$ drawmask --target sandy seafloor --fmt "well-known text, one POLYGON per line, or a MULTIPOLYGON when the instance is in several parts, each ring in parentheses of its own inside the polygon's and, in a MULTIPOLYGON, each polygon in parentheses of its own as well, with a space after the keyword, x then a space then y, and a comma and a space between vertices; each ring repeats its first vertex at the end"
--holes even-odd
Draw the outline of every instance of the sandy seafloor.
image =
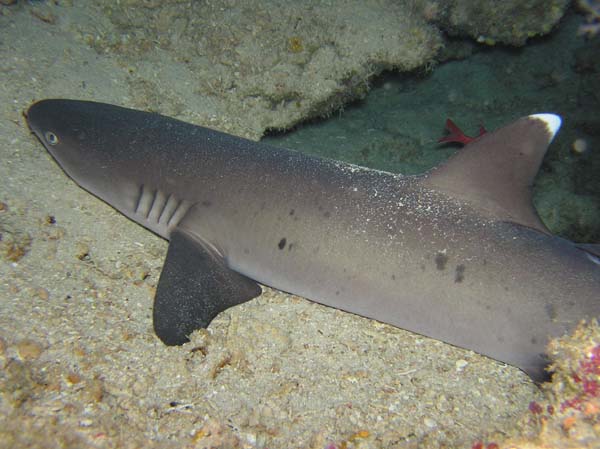
MULTIPOLYGON (((68 179, 27 129, 22 113, 34 99, 60 96, 89 98, 126 105, 134 103, 127 85, 127 69, 82 43, 68 40, 60 30, 25 10, 1 22, 0 35, 0 231, 10 247, 0 260, 0 447, 175 447, 324 448, 333 442, 339 447, 470 447, 475 440, 495 441, 524 431, 521 423, 531 401, 542 399, 542 393, 521 370, 452 346, 269 289, 259 298, 220 314, 207 331, 197 332, 188 345, 167 348, 153 335, 151 320, 152 299, 168 243, 132 222, 81 189, 68 179)), ((394 109, 394 121, 405 141, 432 146, 442 129, 416 125, 443 121, 451 113, 458 122, 466 116, 471 128, 488 117, 488 127, 513 118, 509 99, 500 111, 480 98, 493 75, 474 76, 464 95, 459 85, 443 99, 447 108, 428 108, 427 120, 415 119, 415 106, 394 109), (470 102, 469 114, 462 114, 470 102)), ((559 68, 541 81, 541 90, 562 83, 569 74, 559 68)), ((356 138, 339 124, 334 134, 340 149, 356 138)), ((598 199, 586 191, 579 217, 585 217, 598 199)), ((571 142, 563 139, 558 150, 572 165, 578 163, 568 151, 571 142)), ((514 115, 533 112, 521 102, 514 108, 514 115)), ((412 162, 414 172, 431 163, 412 162)), ((311 136, 289 137, 310 144, 311 136)), ((488 86, 500 99, 508 96, 488 86)), ((381 86, 380 95, 396 81, 381 86)), ((435 91, 430 98, 442 98, 435 91)))

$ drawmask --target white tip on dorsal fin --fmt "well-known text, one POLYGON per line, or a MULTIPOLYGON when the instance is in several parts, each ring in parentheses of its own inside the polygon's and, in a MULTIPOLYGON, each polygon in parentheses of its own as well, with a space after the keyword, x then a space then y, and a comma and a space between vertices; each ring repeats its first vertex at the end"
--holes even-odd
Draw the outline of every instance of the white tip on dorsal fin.
POLYGON ((510 221, 548 233, 532 205, 531 188, 548 146, 560 128, 561 120, 559 116, 547 112, 524 117, 495 131, 483 135, 459 151, 444 164, 431 170, 423 181, 423 185, 468 202, 490 218, 502 221, 510 221))
POLYGON ((543 121, 546 125, 548 131, 551 135, 550 142, 552 141, 560 128, 562 123, 561 119, 558 115, 550 113, 537 113, 539 114, 534 114, 527 116, 532 119, 537 119, 543 121))

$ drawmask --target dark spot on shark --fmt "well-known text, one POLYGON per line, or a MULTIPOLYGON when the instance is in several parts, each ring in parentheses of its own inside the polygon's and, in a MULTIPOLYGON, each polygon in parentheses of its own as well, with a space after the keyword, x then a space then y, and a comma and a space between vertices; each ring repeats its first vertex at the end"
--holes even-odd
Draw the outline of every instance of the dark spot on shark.
POLYGON ((295 209, 291 209, 289 213, 290 216, 293 216, 295 213, 295 209))
POLYGON ((249 253, 250 255, 250 252, 248 248, 244 248, 244 254, 248 255, 249 253))
POLYGON ((392 280, 396 280, 396 276, 393 274, 392 273, 391 278, 392 280))
POLYGON ((534 335, 530 340, 531 344, 536 345, 537 343, 537 339, 534 335))
POLYGON ((332 214, 328 211, 327 211, 322 215, 326 218, 329 218, 331 215, 332 214))
POLYGON ((456 267, 455 276, 455 283, 460 283, 464 280, 465 266, 462 264, 461 264, 456 267))
POLYGON ((205 207, 210 207, 212 204, 212 202, 208 200, 205 200, 201 202, 201 205, 205 207))
POLYGON ((336 290, 335 293, 336 296, 339 296, 340 292, 339 290, 336 290))
POLYGON ((279 242, 278 244, 278 248, 281 250, 283 250, 286 244, 286 238, 282 238, 279 242))
POLYGON ((294 247, 295 246, 294 243, 290 243, 288 246, 288 251, 291 251, 294 247))
POLYGON ((440 252, 438 252, 435 257, 436 268, 439 270, 444 270, 446 267, 448 261, 448 257, 444 253, 440 252))
POLYGON ((546 304, 545 307, 545 309, 546 313, 551 320, 556 320, 557 316, 557 313, 555 308, 554 305, 550 304, 546 304))

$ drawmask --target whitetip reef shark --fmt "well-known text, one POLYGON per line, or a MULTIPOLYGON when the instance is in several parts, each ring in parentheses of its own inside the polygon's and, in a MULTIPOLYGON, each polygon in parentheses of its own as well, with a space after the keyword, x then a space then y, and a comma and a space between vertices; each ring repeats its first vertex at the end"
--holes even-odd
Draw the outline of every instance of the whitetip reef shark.
POLYGON ((34 103, 25 114, 30 128, 62 168, 77 184, 141 225, 170 241, 154 302, 153 315, 155 333, 166 345, 183 345, 194 330, 206 327, 219 312, 260 295, 260 283, 330 306, 387 323, 462 347, 519 367, 536 380, 544 379, 547 361, 543 351, 549 339, 573 330, 580 320, 600 317, 600 245, 579 245, 550 234, 532 206, 530 188, 550 142, 560 127, 561 119, 552 113, 531 115, 476 138, 445 163, 421 176, 403 176, 277 148, 155 114, 89 101, 50 99, 34 103))

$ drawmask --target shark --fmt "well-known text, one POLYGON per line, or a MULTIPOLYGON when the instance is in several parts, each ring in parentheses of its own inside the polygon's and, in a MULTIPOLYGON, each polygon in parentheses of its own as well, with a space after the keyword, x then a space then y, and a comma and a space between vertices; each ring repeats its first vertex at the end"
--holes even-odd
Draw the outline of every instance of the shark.
POLYGON ((70 178, 83 188, 139 224, 170 241, 153 303, 153 324, 156 335, 167 345, 183 345, 194 330, 207 327, 218 313, 261 295, 261 284, 474 351, 519 368, 538 381, 547 378, 545 347, 549 339, 571 332, 580 321, 600 317, 600 245, 581 245, 550 234, 532 204, 531 188, 547 148, 562 124, 559 116, 549 113, 529 115, 471 140, 448 161, 421 175, 409 176, 385 172, 278 148, 152 113, 97 102, 62 99, 46 99, 33 103, 25 114, 29 127, 70 178))

